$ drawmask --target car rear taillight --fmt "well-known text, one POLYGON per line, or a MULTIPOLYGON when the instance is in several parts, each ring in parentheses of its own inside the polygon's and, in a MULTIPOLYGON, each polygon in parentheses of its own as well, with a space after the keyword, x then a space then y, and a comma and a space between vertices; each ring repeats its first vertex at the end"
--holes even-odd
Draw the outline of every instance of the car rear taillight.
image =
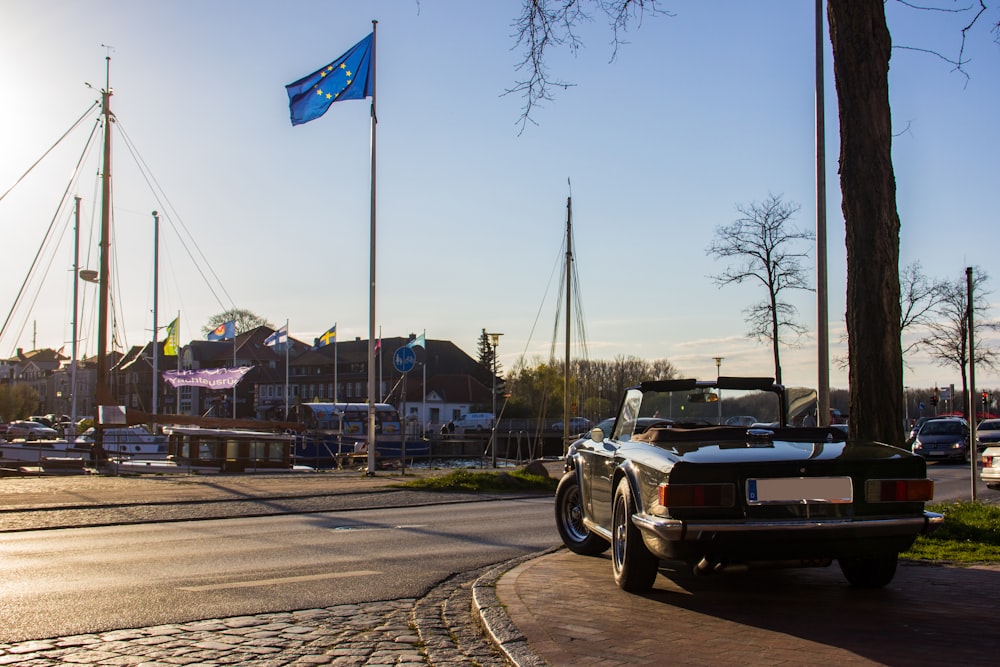
POLYGON ((982 464, 983 468, 989 468, 993 466, 994 456, 990 455, 982 455, 982 464))
POLYGON ((874 479, 866 481, 866 498, 868 502, 894 502, 917 501, 929 501, 933 499, 933 492, 934 482, 929 479, 874 479))
POLYGON ((735 485, 730 483, 706 484, 675 484, 663 483, 658 486, 660 504, 668 508, 689 507, 733 507, 735 503, 735 485))

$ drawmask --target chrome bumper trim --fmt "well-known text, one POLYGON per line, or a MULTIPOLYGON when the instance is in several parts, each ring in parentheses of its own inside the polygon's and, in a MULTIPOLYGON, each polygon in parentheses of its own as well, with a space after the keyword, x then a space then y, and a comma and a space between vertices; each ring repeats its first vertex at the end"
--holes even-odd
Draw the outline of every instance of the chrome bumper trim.
POLYGON ((777 521, 691 522, 654 516, 647 514, 633 514, 632 521, 639 529, 669 541, 698 541, 704 533, 753 533, 773 531, 810 531, 829 534, 867 532, 878 535, 898 529, 897 533, 928 534, 944 523, 944 515, 926 511, 919 517, 880 519, 825 519, 777 521))

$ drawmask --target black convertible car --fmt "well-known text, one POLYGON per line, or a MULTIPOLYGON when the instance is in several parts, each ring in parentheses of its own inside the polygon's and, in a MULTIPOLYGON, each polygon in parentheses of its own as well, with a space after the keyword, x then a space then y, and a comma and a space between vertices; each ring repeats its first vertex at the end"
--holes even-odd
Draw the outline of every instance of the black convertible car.
POLYGON ((899 553, 909 548, 918 534, 930 532, 944 521, 941 515, 924 511, 924 502, 933 499, 933 482, 927 478, 925 459, 899 448, 873 442, 847 441, 844 431, 834 428, 789 428, 785 390, 771 379, 722 377, 711 381, 688 379, 645 382, 626 391, 610 434, 599 428, 571 445, 556 496, 556 522, 562 540, 570 550, 583 555, 597 555, 611 548, 614 578, 623 590, 639 592, 652 588, 661 559, 686 561, 699 575, 762 567, 828 566, 836 559, 847 580, 856 587, 875 588, 888 584, 894 576, 899 553), (721 422, 726 401, 738 409, 751 400, 756 415, 779 425, 767 428, 705 425, 710 420, 721 422), (659 414, 668 418, 636 434, 637 422, 659 414))

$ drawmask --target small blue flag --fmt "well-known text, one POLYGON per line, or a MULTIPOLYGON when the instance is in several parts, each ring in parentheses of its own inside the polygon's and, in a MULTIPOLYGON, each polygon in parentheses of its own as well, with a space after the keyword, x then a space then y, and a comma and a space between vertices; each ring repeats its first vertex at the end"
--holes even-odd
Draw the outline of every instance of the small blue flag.
POLYGON ((221 341, 235 339, 235 321, 228 321, 222 324, 221 324, 207 334, 207 340, 212 341, 221 341))
POLYGON ((351 99, 362 99, 371 96, 373 83, 372 68, 372 46, 374 33, 371 33, 348 51, 330 64, 286 86, 289 102, 292 126, 308 122, 323 115, 334 102, 351 99))

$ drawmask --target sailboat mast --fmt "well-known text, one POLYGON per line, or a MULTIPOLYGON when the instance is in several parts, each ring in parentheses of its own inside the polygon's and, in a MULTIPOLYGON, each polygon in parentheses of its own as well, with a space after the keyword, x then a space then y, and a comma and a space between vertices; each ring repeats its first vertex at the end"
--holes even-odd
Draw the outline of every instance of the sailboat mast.
POLYGON ((70 413, 72 422, 75 426, 77 419, 77 387, 78 339, 78 311, 79 271, 80 204, 81 200, 80 196, 75 196, 74 233, 73 288, 73 309, 71 363, 70 369, 71 381, 71 404, 70 413))
POLYGON ((112 94, 110 86, 110 54, 106 58, 106 85, 102 93, 102 113, 104 117, 104 138, 102 184, 101 233, 100 239, 99 310, 96 389, 96 401, 99 412, 100 406, 111 404, 112 399, 108 379, 107 345, 108 341, 108 306, 110 290, 110 244, 111 166, 111 121, 110 98, 112 94))
POLYGON ((572 416, 570 412, 570 356, 572 283, 571 279, 573 255, 572 250, 572 206, 570 195, 567 199, 566 248, 566 274, 565 278, 566 284, 566 311, 564 385, 564 404, 563 408, 564 418, 564 449, 568 448, 570 433, 570 420, 572 416))

